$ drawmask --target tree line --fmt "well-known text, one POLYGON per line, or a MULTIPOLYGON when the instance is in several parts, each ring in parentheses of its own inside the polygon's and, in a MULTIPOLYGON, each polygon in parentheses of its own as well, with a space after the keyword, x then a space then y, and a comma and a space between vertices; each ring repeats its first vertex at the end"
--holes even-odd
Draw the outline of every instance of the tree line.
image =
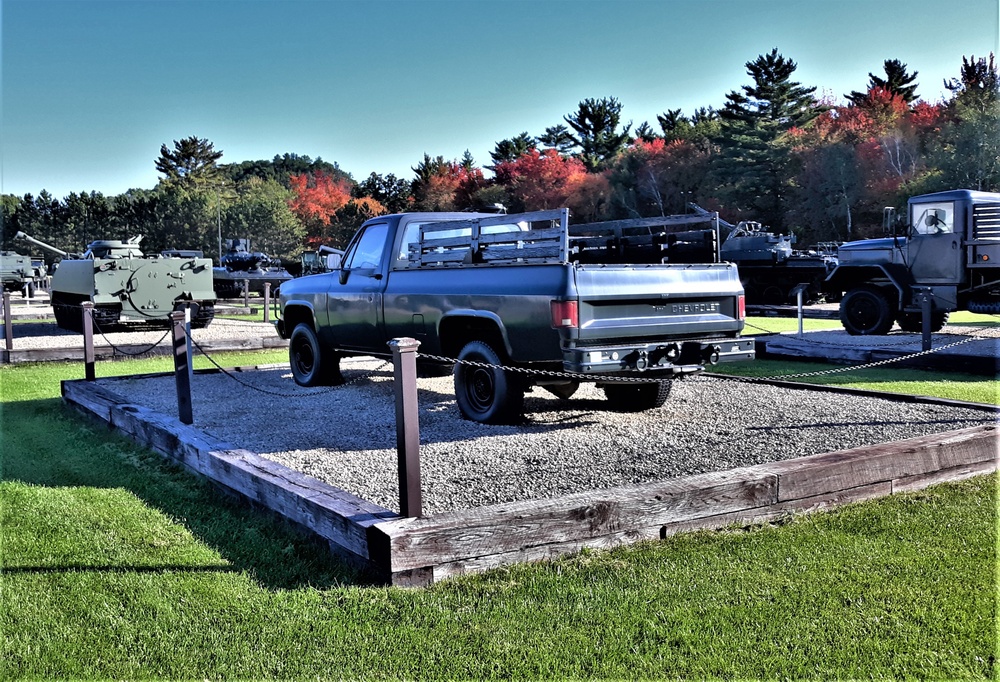
POLYGON ((194 136, 162 145, 154 166, 162 176, 156 187, 107 197, 98 192, 73 193, 59 200, 47 193, 2 196, 3 248, 18 248, 11 238, 18 229, 67 251, 80 251, 91 240, 144 234, 143 248, 148 254, 170 248, 199 249, 217 258, 219 236, 250 238, 254 248, 282 258, 294 258, 304 248, 325 244, 342 247, 360 224, 372 216, 401 211, 493 210, 498 203, 511 212, 567 206, 576 222, 684 213, 692 201, 730 221, 756 220, 780 232, 797 234, 801 243, 844 240, 876 235, 884 205, 902 205, 908 196, 947 189, 1000 190, 1000 79, 994 57, 964 57, 957 77, 944 81, 948 96, 934 104, 917 98, 918 75, 898 60, 885 60, 882 74, 870 73, 866 90, 847 93, 840 105, 817 97, 816 88, 794 81, 795 62, 774 50, 745 64, 750 83, 726 94, 723 108, 702 107, 689 114, 671 108, 656 117, 656 125, 622 121, 622 104, 614 97, 586 99, 557 123, 534 136, 525 131, 496 143, 488 164, 480 167, 468 152, 459 160, 427 155, 414 166, 411 180, 374 172, 359 182, 333 163, 289 153, 271 159, 227 164, 211 142, 194 136))

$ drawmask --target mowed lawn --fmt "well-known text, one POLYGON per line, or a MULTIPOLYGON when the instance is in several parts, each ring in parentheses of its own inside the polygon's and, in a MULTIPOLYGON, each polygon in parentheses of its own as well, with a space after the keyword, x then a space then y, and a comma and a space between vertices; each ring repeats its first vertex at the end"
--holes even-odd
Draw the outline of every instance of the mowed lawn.
MULTIPOLYGON (((495 679, 524 678, 871 678, 996 679, 997 477, 985 476, 755 528, 688 534, 661 541, 449 580, 427 589, 385 588, 331 558, 325 548, 288 525, 226 497, 199 479, 66 408, 59 399, 58 380, 82 376, 79 363, 0 367, 2 462, 0 489, 0 678, 301 678, 305 677, 495 679)), ((98 363, 98 375, 167 370, 169 359, 98 363)), ((283 353, 218 357, 224 366, 282 361, 283 353)), ((964 395, 983 378, 924 376, 922 387, 958 383, 964 395)))

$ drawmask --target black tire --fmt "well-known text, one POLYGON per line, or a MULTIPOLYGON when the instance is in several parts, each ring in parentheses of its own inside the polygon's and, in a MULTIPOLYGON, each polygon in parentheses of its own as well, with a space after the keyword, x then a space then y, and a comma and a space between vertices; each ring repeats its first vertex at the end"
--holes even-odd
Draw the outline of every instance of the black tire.
POLYGON ((840 304, 840 319, 846 331, 851 335, 867 336, 872 335, 886 335, 892 327, 895 315, 895 307, 891 302, 882 288, 872 285, 863 285, 847 292, 840 304))
POLYGON ((995 315, 1000 314, 1000 301, 984 300, 975 300, 968 303, 968 310, 973 313, 980 314, 986 314, 995 315))
POLYGON ((603 389, 607 398, 612 404, 613 409, 626 412, 638 412, 661 407, 666 401, 670 394, 673 382, 669 380, 647 383, 634 382, 615 384, 604 384, 603 389))
POLYGON ((459 354, 454 373, 456 401, 464 418, 486 424, 513 424, 522 419, 525 388, 515 373, 501 368, 503 363, 500 356, 487 344, 481 341, 472 341, 465 345, 459 354), (482 367, 470 365, 464 362, 483 363, 492 367, 482 367))
POLYGON ((300 323, 293 329, 289 344, 289 360, 294 380, 298 385, 306 387, 336 385, 343 383, 339 365, 340 358, 338 354, 323 347, 310 324, 300 323))
MULTIPOLYGON (((902 330, 908 332, 922 333, 923 329, 923 321, 921 313, 907 312, 900 312, 897 317, 897 323, 902 330)), ((931 315, 931 332, 938 332, 944 327, 948 320, 949 312, 933 311, 931 315)))

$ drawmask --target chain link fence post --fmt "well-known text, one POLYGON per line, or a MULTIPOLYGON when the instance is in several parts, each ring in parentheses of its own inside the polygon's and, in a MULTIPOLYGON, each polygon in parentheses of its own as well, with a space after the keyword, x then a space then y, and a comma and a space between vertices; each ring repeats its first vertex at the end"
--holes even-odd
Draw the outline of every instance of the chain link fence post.
POLYGON ((193 416, 191 388, 193 370, 188 349, 187 334, 185 328, 185 319, 190 313, 180 310, 176 310, 170 313, 173 342, 173 351, 179 418, 182 423, 189 425, 193 423, 193 416))
POLYGON ((84 342, 85 379, 92 382, 96 379, 95 366, 94 327, 94 304, 90 301, 86 301, 81 304, 82 312, 82 326, 84 342))
POLYGON ((420 342, 412 338, 395 338, 388 343, 393 353, 395 405, 396 412, 397 456, 399 479, 400 514, 405 517, 422 517, 422 507, 419 452, 419 431, 416 374, 416 352, 420 342))

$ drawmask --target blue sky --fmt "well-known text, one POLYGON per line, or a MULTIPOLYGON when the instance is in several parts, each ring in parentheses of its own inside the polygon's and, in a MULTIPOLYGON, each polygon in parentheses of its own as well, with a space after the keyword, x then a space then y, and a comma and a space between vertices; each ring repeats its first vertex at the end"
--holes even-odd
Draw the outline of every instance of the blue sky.
POLYGON ((425 0, 213 0, 193 2, 166 0, 2 0, 2 123, 0 192, 21 195, 46 189, 55 196, 95 190, 112 196, 133 187, 152 188, 159 179, 153 165, 161 144, 193 135, 212 141, 227 163, 294 153, 337 163, 359 181, 376 171, 410 179, 424 153, 454 160, 467 149, 482 166, 496 142, 524 131, 538 136, 587 98, 616 97, 622 102, 624 119, 656 125, 656 114, 679 107, 688 115, 701 106, 721 107, 727 93, 751 82, 744 65, 774 48, 798 64, 795 80, 841 102, 845 92, 865 89, 869 71, 881 76, 884 59, 899 59, 918 72, 918 95, 931 102, 944 98, 943 79, 957 77, 963 57, 999 52, 1000 0, 425 0))

